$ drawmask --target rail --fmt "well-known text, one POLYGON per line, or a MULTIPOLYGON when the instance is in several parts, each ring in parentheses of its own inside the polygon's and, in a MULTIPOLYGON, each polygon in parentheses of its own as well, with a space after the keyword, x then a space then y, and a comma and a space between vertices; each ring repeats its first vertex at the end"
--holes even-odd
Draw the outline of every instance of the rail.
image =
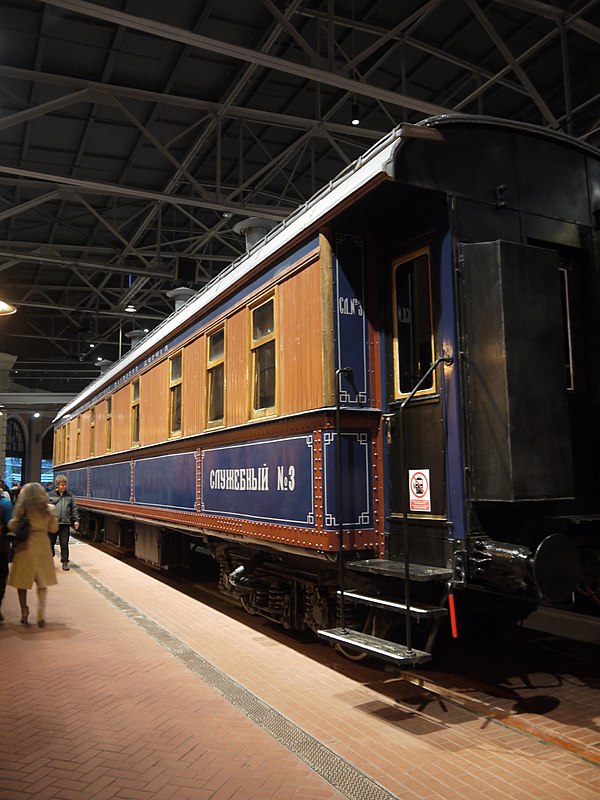
POLYGON ((416 384, 394 414, 397 414, 401 422, 401 477, 403 513, 403 539, 404 561, 404 583, 405 591, 404 602, 407 608, 406 621, 406 647, 409 654, 413 652, 412 641, 412 626, 410 610, 410 565, 408 535, 408 510, 409 506, 408 485, 406 479, 407 471, 406 438, 406 424, 405 409, 424 383, 443 361, 447 366, 453 364, 453 357, 444 353, 436 359, 416 384))

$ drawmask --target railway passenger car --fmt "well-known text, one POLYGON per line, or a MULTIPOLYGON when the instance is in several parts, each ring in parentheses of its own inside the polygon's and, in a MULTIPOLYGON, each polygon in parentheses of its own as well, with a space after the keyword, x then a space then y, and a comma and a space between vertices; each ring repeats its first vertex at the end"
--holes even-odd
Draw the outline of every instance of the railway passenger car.
POLYGON ((522 124, 463 115, 434 117, 416 125, 401 125, 180 308, 63 409, 55 422, 55 470, 66 474, 91 527, 103 531, 105 539, 160 567, 190 566, 201 553, 219 563, 221 590, 239 598, 247 609, 294 629, 310 629, 352 653, 368 653, 400 663, 427 660, 439 631, 458 632, 470 623, 492 628, 525 614, 538 603, 594 614, 600 605, 599 370, 600 157, 596 149, 555 132, 522 124))

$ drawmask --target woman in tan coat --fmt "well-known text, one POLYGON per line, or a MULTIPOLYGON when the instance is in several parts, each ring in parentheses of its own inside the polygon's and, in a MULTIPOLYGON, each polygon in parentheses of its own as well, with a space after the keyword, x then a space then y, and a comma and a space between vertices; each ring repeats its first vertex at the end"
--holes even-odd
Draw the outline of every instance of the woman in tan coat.
POLYGON ((45 489, 38 483, 28 483, 21 489, 8 530, 13 530, 21 519, 26 516, 30 523, 27 541, 17 543, 7 584, 17 589, 21 612, 21 623, 27 624, 29 611, 27 604, 27 590, 32 588, 34 580, 37 584, 38 604, 37 620, 40 627, 45 625, 45 610, 47 587, 57 583, 53 561, 48 544, 48 534, 57 532, 58 522, 54 507, 48 501, 45 489))

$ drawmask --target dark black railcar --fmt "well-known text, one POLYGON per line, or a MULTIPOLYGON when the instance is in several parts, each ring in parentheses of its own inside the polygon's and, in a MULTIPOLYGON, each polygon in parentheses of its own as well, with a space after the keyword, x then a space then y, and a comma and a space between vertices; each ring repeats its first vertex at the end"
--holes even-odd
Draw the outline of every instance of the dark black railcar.
POLYGON ((600 522, 598 396, 600 163, 597 151, 563 137, 527 126, 482 118, 442 117, 426 121, 444 140, 410 138, 396 149, 393 180, 354 206, 335 222, 340 229, 355 228, 373 237, 379 266, 381 323, 385 344, 385 387, 389 492, 386 562, 354 564, 352 570, 394 573, 407 555, 406 576, 413 597, 431 595, 432 567, 451 569, 448 588, 460 601, 459 623, 476 617, 488 628, 527 614, 526 600, 598 613, 600 522), (428 503, 420 504, 414 492, 419 473, 431 480, 428 503), (419 257, 423 247, 429 248, 429 285, 424 288, 419 257), (439 363, 428 379, 417 384, 437 356, 439 363), (401 375, 409 363, 413 375, 401 375))

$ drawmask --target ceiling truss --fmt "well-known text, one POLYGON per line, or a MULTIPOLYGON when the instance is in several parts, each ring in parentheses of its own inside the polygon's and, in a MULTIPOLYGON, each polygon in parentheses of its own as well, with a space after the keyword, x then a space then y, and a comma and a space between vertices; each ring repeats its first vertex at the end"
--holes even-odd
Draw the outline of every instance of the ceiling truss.
POLYGON ((159 0, 3 0, 0 19, 8 43, 0 58, 0 295, 17 306, 20 313, 0 321, 1 350, 18 355, 19 380, 30 388, 79 391, 98 357, 113 360, 123 349, 124 336, 134 328, 152 327, 174 308, 167 291, 181 285, 198 290, 244 251, 244 239, 233 230, 236 222, 251 216, 280 221, 394 126, 450 112, 484 114, 534 123, 562 131, 598 147, 600 137, 600 0, 428 0, 290 0, 285 5, 269 0, 181 0, 167 5, 159 0), (357 102, 361 110, 361 125, 350 125, 350 107, 357 102), (48 368, 40 367, 31 354, 43 346, 48 368), (130 303, 138 310, 133 316, 124 310, 130 303), (73 367, 65 379, 64 360, 73 367))

